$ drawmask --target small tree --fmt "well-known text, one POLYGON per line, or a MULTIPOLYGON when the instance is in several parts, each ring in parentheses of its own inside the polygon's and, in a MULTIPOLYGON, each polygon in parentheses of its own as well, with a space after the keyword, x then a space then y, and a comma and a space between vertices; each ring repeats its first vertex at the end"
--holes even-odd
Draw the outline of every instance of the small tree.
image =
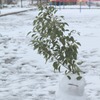
POLYGON ((78 48, 80 44, 77 40, 74 39, 73 34, 77 33, 76 32, 75 30, 69 31, 67 23, 63 21, 64 19, 64 17, 63 16, 59 16, 55 15, 57 11, 54 7, 39 7, 39 11, 40 11, 38 15, 34 21, 33 22, 33 32, 29 32, 32 34, 32 44, 34 48, 35 51, 35 48, 38 52, 38 53, 43 55, 47 62, 49 60, 53 62, 53 64, 54 70, 58 70, 60 71, 61 66, 64 66, 66 69, 65 73, 66 73, 69 79, 72 77, 68 76, 68 73, 78 74, 78 75, 77 79, 81 79, 80 72, 80 70, 78 66, 77 65, 77 60, 78 48))

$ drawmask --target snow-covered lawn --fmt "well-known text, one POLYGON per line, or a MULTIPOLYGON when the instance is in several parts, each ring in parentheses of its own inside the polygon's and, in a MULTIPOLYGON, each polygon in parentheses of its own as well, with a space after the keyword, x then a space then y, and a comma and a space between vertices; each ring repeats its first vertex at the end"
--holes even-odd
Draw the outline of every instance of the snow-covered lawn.
MULTIPOLYGON (((11 15, 3 17, 0 17, 0 100, 55 100, 55 91, 57 90, 57 86, 60 80, 64 73, 65 72, 57 73, 59 72, 54 73, 53 70, 51 63, 49 63, 45 64, 45 62, 43 58, 34 51, 33 50, 31 45, 30 44, 30 37, 26 35, 31 29, 32 31, 32 22, 37 14, 39 12, 37 11, 30 11, 28 12, 20 13, 15 15, 11 15)), ((86 83, 85 92, 90 100, 100 100, 100 49, 100 45, 99 47, 100 39, 100 10, 98 9, 90 9, 84 10, 80 13, 81 12, 77 9, 73 10, 69 9, 61 9, 63 10, 58 10, 58 15, 64 15, 65 17, 66 22, 68 22, 70 29, 74 29, 80 32, 80 36, 77 36, 77 40, 81 42, 82 45, 79 50, 79 61, 82 61, 81 69, 85 72, 84 76, 86 80, 86 83)))

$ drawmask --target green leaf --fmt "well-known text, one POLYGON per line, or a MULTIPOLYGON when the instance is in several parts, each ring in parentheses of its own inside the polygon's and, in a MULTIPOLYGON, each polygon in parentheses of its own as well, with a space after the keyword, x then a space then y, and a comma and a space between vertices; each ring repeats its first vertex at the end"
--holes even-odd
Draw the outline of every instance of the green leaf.
POLYGON ((35 25, 37 21, 38 20, 34 20, 33 23, 35 25))
POLYGON ((60 42, 64 45, 65 45, 65 39, 64 38, 60 38, 60 42))
POLYGON ((84 63, 85 62, 81 61, 76 63, 78 64, 79 65, 80 65, 84 63))
POLYGON ((71 78, 68 74, 67 76, 70 81, 71 79, 71 78))
POLYGON ((31 36, 33 37, 37 34, 33 34, 31 36))
POLYGON ((79 76, 75 79, 80 80, 82 79, 82 76, 79 76))
POLYGON ((68 67, 69 71, 71 71, 71 66, 69 64, 68 67))
POLYGON ((58 70, 60 73, 61 66, 60 67, 59 65, 58 70))
POLYGON ((56 9, 54 12, 54 15, 57 11, 56 9))
POLYGON ((80 46, 82 45, 78 42, 75 42, 80 46))
POLYGON ((64 18, 64 16, 61 16, 59 17, 64 18))
POLYGON ((69 26, 68 23, 63 23, 68 26, 69 26))
POLYGON ((53 64, 54 69, 58 70, 56 69, 58 69, 58 64, 59 63, 55 62, 53 64))
POLYGON ((26 34, 28 35, 32 33, 32 32, 31 31, 26 34))

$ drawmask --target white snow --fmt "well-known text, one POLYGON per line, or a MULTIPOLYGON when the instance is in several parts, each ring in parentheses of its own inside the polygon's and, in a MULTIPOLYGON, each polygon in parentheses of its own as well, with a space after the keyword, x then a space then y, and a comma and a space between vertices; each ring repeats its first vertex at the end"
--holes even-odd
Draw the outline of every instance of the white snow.
POLYGON ((85 84, 85 79, 83 78, 80 80, 76 80, 77 76, 76 74, 72 75, 74 74, 69 74, 71 77, 70 81, 67 77, 68 76, 64 76, 60 82, 59 81, 59 86, 57 87, 59 87, 56 93, 56 100, 66 100, 68 97, 68 100, 86 100, 86 96, 84 92, 85 85, 86 83, 85 84))
POLYGON ((0 11, 0 15, 3 14, 15 12, 18 11, 16 12, 20 11, 27 10, 31 8, 24 8, 16 7, 18 8, 14 7, 16 8, 5 8, 0 11))
MULTIPOLYGON (((59 72, 54 73, 53 68, 51 63, 49 63, 45 64, 45 61, 41 55, 37 54, 37 52, 33 50, 32 46, 30 44, 30 36, 27 36, 27 33, 32 30, 32 23, 34 19, 38 12, 37 10, 35 11, 31 11, 22 13, 18 13, 18 14, 0 17, 0 100, 55 100, 55 93, 57 89, 57 86, 60 80, 64 73, 63 70, 60 74, 59 72)), ((80 36, 76 36, 77 40, 80 41, 82 46, 79 48, 79 52, 78 59, 83 62, 80 66, 80 67, 85 73, 83 75, 86 81, 85 92, 89 100, 100 100, 100 70, 100 45, 99 47, 100 39, 100 10, 98 9, 85 9, 81 11, 81 14, 79 9, 60 9, 62 10, 58 10, 58 15, 64 15, 65 17, 66 22, 68 22, 70 29, 74 29, 80 32, 80 36)), ((4 12, 8 12, 9 9, 5 9, 6 11, 4 12)), ((3 9, 1 9, 1 12, 3 12, 3 9)))

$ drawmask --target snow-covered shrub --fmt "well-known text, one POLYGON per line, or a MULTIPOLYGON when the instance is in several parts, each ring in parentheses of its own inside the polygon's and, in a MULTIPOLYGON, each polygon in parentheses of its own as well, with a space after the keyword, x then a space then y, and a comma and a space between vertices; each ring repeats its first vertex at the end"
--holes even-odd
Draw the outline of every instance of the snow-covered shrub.
POLYGON ((78 74, 78 75, 77 79, 81 79, 80 72, 80 70, 78 66, 77 65, 77 60, 78 48, 80 44, 74 37, 73 34, 77 34, 77 32, 73 30, 69 32, 68 25, 64 20, 64 17, 62 16, 58 16, 56 15, 57 9, 56 9, 53 7, 39 7, 39 11, 40 11, 36 17, 36 18, 33 22, 33 32, 31 32, 32 36, 32 44, 35 50, 37 50, 39 54, 42 54, 46 60, 47 61, 49 60, 53 62, 54 71, 55 70, 60 70, 60 69, 63 65, 66 69, 65 73, 66 73, 69 79, 71 79, 70 75, 69 77, 68 74, 69 73, 78 74))

